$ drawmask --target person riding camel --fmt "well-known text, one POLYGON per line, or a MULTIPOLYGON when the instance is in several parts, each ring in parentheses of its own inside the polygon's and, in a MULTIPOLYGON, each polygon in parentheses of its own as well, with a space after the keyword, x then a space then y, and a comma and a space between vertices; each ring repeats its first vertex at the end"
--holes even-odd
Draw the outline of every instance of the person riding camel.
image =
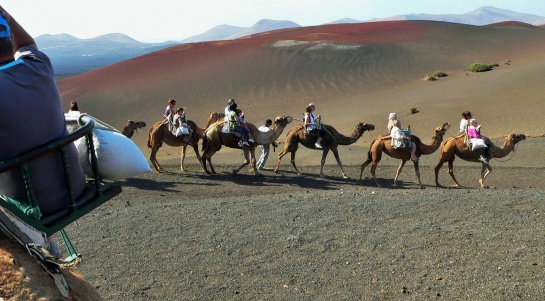
POLYGON ((234 132, 238 132, 242 134, 241 140, 239 141, 238 145, 241 147, 245 146, 249 146, 247 139, 249 133, 248 129, 240 125, 239 114, 241 114, 241 110, 237 110, 237 105, 238 104, 234 103, 230 105, 230 111, 228 117, 228 121, 229 131, 234 132), (236 112, 238 111, 239 113, 236 112))
POLYGON ((169 128, 169 131, 173 131, 174 130, 173 123, 173 117, 175 114, 174 108, 176 104, 176 100, 172 98, 171 97, 168 101, 168 103, 163 115, 165 117, 165 121, 164 119, 163 124, 168 124, 169 128))
POLYGON ((411 157, 411 161, 417 162, 418 158, 415 153, 416 149, 416 144, 412 142, 410 136, 405 135, 405 134, 401 129, 401 125, 400 121, 396 119, 396 120, 392 122, 392 127, 390 133, 390 135, 392 139, 392 146, 394 146, 394 148, 401 147, 406 148, 409 143, 410 145, 411 157))
POLYGON ((305 110, 304 121, 304 125, 308 132, 311 133, 318 134, 318 138, 315 144, 315 147, 320 149, 323 148, 321 144, 322 139, 326 136, 326 132, 319 126, 321 122, 321 115, 316 116, 314 113, 315 109, 314 103, 309 103, 305 110))
POLYGON ((471 144, 471 150, 483 149, 482 153, 478 158, 482 163, 489 164, 488 159, 488 147, 485 141, 481 135, 480 132, 481 125, 478 125, 477 119, 469 119, 469 125, 467 128, 467 135, 469 140, 471 144))
POLYGON ((186 118, 186 109, 182 107, 179 107, 176 111, 176 112, 173 118, 173 122, 175 129, 175 136, 177 137, 182 135, 186 136, 184 138, 184 144, 187 145, 189 144, 189 139, 192 132, 191 128, 188 126, 186 118))

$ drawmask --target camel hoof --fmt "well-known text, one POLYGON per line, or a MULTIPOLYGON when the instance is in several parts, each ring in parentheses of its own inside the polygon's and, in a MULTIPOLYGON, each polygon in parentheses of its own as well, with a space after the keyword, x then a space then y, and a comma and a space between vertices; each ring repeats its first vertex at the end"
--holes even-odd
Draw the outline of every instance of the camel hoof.
POLYGON ((238 171, 234 169, 232 171, 234 175, 237 175, 238 171))
POLYGON ((342 179, 351 179, 347 176, 345 175, 341 176, 344 178, 342 179))

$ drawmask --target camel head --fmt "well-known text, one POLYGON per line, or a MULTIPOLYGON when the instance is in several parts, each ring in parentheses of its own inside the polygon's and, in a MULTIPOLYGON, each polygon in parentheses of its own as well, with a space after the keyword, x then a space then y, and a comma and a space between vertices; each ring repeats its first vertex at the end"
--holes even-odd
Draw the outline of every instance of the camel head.
POLYGON ((445 123, 441 126, 439 126, 434 129, 434 137, 440 137, 444 136, 446 132, 450 127, 450 123, 445 123))
POLYGON ((526 135, 524 134, 516 134, 512 133, 507 136, 506 141, 512 141, 514 145, 515 144, 521 141, 526 139, 526 135))
POLYGON ((279 116, 274 119, 274 125, 277 126, 285 127, 294 120, 293 119, 291 116, 287 116, 283 115, 285 116, 279 116))
POLYGON ((212 120, 217 120, 215 121, 223 119, 225 116, 225 114, 224 113, 216 112, 209 112, 209 118, 207 119, 212 120))
POLYGON ((142 121, 132 120, 128 120, 128 122, 127 126, 134 128, 134 130, 141 129, 139 128, 144 128, 146 125, 146 123, 142 121))
POLYGON ((365 131, 372 131, 376 128, 375 127, 373 124, 369 124, 364 122, 360 122, 357 126, 358 130, 362 132, 363 133, 365 131))

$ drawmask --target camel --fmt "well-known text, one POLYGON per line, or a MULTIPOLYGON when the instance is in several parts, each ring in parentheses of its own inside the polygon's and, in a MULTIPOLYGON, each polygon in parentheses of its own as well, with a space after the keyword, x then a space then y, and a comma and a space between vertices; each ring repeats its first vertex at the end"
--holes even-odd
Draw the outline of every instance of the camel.
MULTIPOLYGON (((405 164, 411 157, 411 151, 406 149, 396 149, 391 146, 391 137, 388 135, 382 135, 375 139, 371 144, 368 153, 368 158, 361 166, 360 176, 358 182, 358 184, 361 180, 364 169, 372 162, 371 173, 378 187, 382 187, 379 183, 376 177, 376 168, 381 159, 382 153, 383 152, 389 156, 395 158, 402 160, 397 170, 394 180, 394 187, 397 183, 397 180, 405 164)), ((439 126, 434 129, 434 134, 432 138, 432 143, 429 145, 424 144, 417 136, 413 135, 411 137, 412 142, 417 144, 415 153, 418 159, 423 155, 428 155, 434 153, 440 146, 446 132, 450 127, 450 123, 445 123, 441 126, 439 126)), ((414 162, 415 171, 420 187, 423 188, 420 175, 418 160, 414 162)))
POLYGON ((122 134, 128 138, 130 139, 133 135, 135 131, 136 133, 138 129, 143 128, 146 126, 146 123, 142 121, 132 120, 128 120, 128 124, 123 128, 122 134))
MULTIPOLYGON (((163 170, 156 158, 156 155, 163 142, 170 146, 177 147, 182 146, 181 159, 181 165, 180 167, 182 172, 187 171, 184 164, 187 146, 184 142, 184 137, 182 136, 177 137, 170 132, 167 124, 162 121, 158 121, 152 126, 148 132, 147 146, 152 149, 150 157, 150 160, 154 166, 155 170, 159 173, 163 172, 163 170)), ((198 150, 198 141, 203 138, 204 132, 211 124, 224 118, 224 113, 210 112, 209 115, 206 126, 203 128, 198 127, 196 123, 190 120, 186 121, 192 132, 189 141, 195 152, 197 158, 200 163, 201 161, 201 157, 198 150)), ((204 172, 205 170, 201 163, 201 168, 204 172)))
POLYGON ((255 148, 259 145, 269 144, 275 141, 281 134, 287 125, 293 121, 292 116, 279 116, 274 119, 273 124, 268 132, 262 132, 258 130, 256 126, 250 123, 246 123, 255 141, 248 146, 240 147, 238 144, 240 138, 232 133, 226 133, 222 132, 224 121, 220 121, 213 124, 207 129, 203 141, 203 152, 201 160, 206 173, 216 174, 216 173, 211 162, 211 157, 224 146, 234 148, 242 149, 244 154, 245 160, 241 166, 232 170, 234 175, 235 175, 244 167, 251 163, 254 171, 255 175, 260 175, 256 167, 255 148), (211 171, 208 171, 206 161, 209 163, 211 171))
MULTIPOLYGON (((359 122, 351 135, 347 137, 341 134, 333 127, 329 125, 322 125, 322 128, 326 130, 327 134, 322 140, 321 144, 323 148, 320 173, 320 177, 324 177, 323 170, 327 155, 331 149, 341 170, 342 176, 343 178, 347 179, 348 177, 344 171, 343 166, 338 153, 338 145, 349 145, 355 143, 363 134, 366 130, 371 132, 376 126, 362 122, 359 122)), ((317 149, 315 145, 318 137, 316 136, 309 135, 303 124, 293 128, 288 132, 284 148, 278 155, 278 160, 274 172, 277 173, 281 162, 282 157, 291 152, 291 163, 295 169, 298 175, 302 175, 295 163, 295 156, 298 149, 299 143, 310 149, 317 149)))
MULTIPOLYGON (((448 161, 448 172, 454 181, 457 187, 461 186, 454 176, 453 167, 453 163, 456 156, 463 160, 471 162, 481 162, 482 166, 481 177, 479 181, 481 188, 485 188, 484 181, 485 179, 493 170, 489 162, 488 164, 479 161, 478 157, 481 155, 482 151, 480 150, 471 151, 465 142, 465 134, 462 134, 447 140, 441 148, 440 153, 439 162, 435 169, 435 181, 437 187, 441 187, 438 180, 439 171, 444 163, 448 161)), ((506 137, 504 145, 500 148, 492 143, 489 144, 492 151, 492 158, 503 158, 513 151, 514 153, 516 144, 521 141, 526 139, 525 134, 517 134, 511 133, 506 137)))

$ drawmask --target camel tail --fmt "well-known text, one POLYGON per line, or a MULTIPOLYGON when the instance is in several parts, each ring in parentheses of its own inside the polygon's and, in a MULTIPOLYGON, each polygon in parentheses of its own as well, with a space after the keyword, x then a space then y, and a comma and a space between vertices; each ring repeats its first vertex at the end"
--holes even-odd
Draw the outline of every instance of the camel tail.
POLYGON ((208 142, 209 144, 207 137, 206 133, 204 134, 202 139, 203 139, 201 150, 202 151, 204 151, 207 146, 208 142))
POLYGON ((374 139, 376 140, 371 141, 368 152, 368 160, 371 160, 372 162, 372 148, 373 144, 379 139, 374 139))
POLYGON ((153 127, 151 127, 148 131, 147 139, 146 144, 148 148, 152 148, 151 141, 151 134, 153 127))

